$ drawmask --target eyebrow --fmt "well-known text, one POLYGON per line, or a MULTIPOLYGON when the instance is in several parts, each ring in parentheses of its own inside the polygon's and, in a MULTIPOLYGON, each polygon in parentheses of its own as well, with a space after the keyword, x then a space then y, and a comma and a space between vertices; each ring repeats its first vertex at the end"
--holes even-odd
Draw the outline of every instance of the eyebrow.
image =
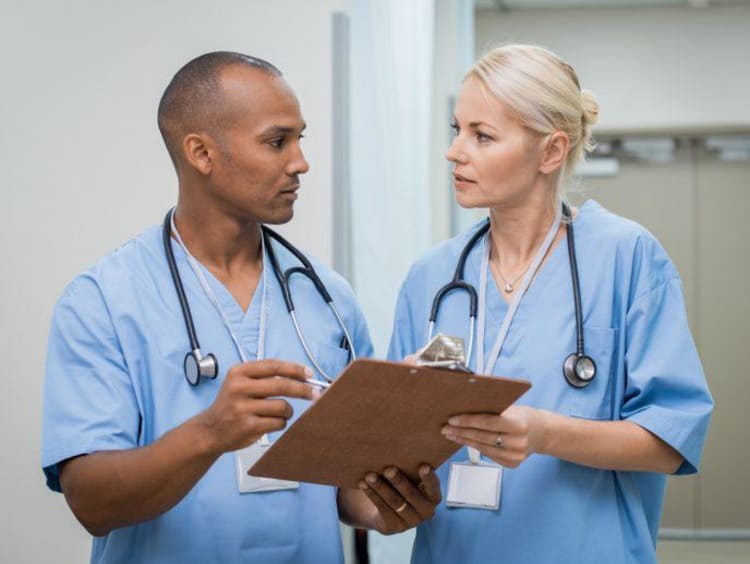
POLYGON ((495 130, 497 130, 498 129, 494 126, 486 122, 476 121, 474 122, 470 122, 469 125, 470 127, 475 128, 482 126, 485 126, 495 130))
POLYGON ((261 136, 267 136, 274 135, 295 133, 300 132, 300 133, 306 129, 307 125, 306 123, 303 123, 301 128, 299 128, 288 126, 273 125, 265 129, 261 134, 261 136))
MULTIPOLYGON (((477 127, 484 126, 488 127, 494 130, 497 130, 498 128, 494 126, 487 122, 477 121, 476 121, 468 123, 469 127, 474 128, 476 129, 477 127)), ((453 122, 454 124, 458 124, 458 120, 454 115, 453 117, 453 122)))

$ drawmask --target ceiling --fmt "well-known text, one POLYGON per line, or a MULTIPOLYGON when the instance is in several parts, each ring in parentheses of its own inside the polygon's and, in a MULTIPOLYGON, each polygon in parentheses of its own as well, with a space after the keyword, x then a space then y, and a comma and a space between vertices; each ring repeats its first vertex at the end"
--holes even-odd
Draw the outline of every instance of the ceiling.
POLYGON ((728 5, 750 5, 750 0, 474 0, 476 10, 525 10, 534 9, 585 8, 633 7, 666 6, 691 6, 697 8, 704 8, 709 6, 728 5))

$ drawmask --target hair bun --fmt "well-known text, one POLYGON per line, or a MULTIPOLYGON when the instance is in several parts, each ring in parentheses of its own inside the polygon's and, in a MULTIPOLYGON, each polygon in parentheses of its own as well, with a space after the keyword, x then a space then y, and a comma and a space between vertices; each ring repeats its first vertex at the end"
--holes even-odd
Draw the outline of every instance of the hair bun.
POLYGON ((595 125, 598 120, 599 112, 599 105, 594 95, 590 90, 582 89, 581 92, 581 98, 583 109, 583 117, 584 125, 589 127, 595 125))

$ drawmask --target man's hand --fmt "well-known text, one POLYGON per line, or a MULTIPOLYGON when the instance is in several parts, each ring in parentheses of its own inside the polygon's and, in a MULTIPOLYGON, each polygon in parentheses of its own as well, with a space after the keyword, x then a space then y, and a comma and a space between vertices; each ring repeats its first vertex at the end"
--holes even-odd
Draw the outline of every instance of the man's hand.
POLYGON ((383 534, 392 534, 401 532, 414 527, 423 521, 432 517, 442 498, 439 479, 430 466, 424 465, 419 470, 421 482, 415 485, 400 471, 393 467, 387 468, 381 476, 373 472, 367 474, 359 486, 375 507, 376 513, 372 519, 372 528, 383 534))
POLYGON ((309 369, 297 364, 272 360, 239 364, 229 370, 213 404, 209 408, 170 431, 151 444, 134 449, 95 452, 89 455, 75 457, 60 464, 60 482, 67 501, 76 516, 92 535, 103 535, 116 528, 136 524, 157 517, 178 503, 205 473, 220 455, 249 445, 267 432, 283 429, 292 414, 292 407, 281 396, 314 399, 316 392, 304 380, 311 375, 309 369))
POLYGON ((230 368, 213 404, 197 417, 206 431, 213 448, 220 453, 238 450, 247 446, 258 440, 263 434, 283 429, 293 414, 292 406, 281 397, 293 397, 311 400, 317 398, 317 391, 304 381, 312 376, 312 369, 298 364, 271 359, 240 364, 230 368))

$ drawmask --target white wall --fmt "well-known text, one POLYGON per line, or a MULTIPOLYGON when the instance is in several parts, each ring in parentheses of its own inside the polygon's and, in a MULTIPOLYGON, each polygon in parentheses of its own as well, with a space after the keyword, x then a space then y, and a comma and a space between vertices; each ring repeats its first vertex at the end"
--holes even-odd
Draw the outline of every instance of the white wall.
POLYGON ((583 84, 598 96, 602 111, 597 131, 605 131, 717 129, 750 127, 750 75, 747 71, 750 58, 750 5, 737 6, 713 6, 703 9, 683 7, 604 9, 531 10, 502 13, 498 11, 478 11, 476 17, 476 44, 479 55, 498 42, 517 41, 543 44, 567 59, 576 69, 583 84))
POLYGON ((345 0, 249 0, 132 2, 69 0, 3 0, 0 4, 0 161, 2 168, 3 217, 0 223, 0 355, 4 360, 0 406, 0 443, 3 447, 0 487, 0 562, 87 562, 91 542, 65 506, 62 496, 46 491, 40 465, 40 416, 47 332, 51 308, 66 283, 78 272, 134 234, 159 221, 176 196, 176 180, 155 124, 158 99, 173 73, 189 59, 204 52, 221 49, 244 51, 270 60, 280 67, 298 94, 308 127, 305 149, 312 168, 305 178, 293 225, 284 231, 325 262, 331 260, 331 13, 345 5, 345 0))

